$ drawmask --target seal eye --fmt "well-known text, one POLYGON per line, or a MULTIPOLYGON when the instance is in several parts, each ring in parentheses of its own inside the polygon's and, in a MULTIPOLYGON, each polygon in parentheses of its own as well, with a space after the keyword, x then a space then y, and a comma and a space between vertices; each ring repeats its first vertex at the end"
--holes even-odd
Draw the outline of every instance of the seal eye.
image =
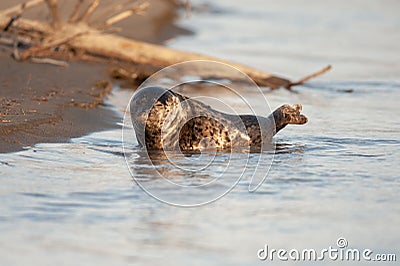
POLYGON ((157 102, 158 102, 164 105, 167 105, 167 101, 170 100, 173 95, 172 95, 170 91, 166 91, 158 100, 157 102))
POLYGON ((161 102, 157 101, 154 105, 154 107, 163 107, 163 104, 161 102))

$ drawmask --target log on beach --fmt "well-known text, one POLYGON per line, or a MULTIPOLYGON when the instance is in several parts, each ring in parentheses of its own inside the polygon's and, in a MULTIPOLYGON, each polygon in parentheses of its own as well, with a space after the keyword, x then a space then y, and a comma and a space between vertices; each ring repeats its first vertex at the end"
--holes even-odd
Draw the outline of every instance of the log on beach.
MULTIPOLYGON (((31 37, 31 41, 24 44, 31 47, 20 54, 17 52, 14 56, 20 60, 26 60, 35 57, 68 57, 68 53, 54 53, 54 49, 62 45, 66 46, 68 51, 79 51, 80 58, 89 58, 82 55, 88 55, 141 65, 148 65, 160 68, 187 61, 198 60, 207 60, 220 62, 231 66, 246 74, 259 85, 275 89, 281 87, 290 88, 303 82, 293 82, 287 79, 248 66, 209 56, 191 52, 181 51, 116 35, 107 33, 107 29, 116 23, 134 14, 142 14, 150 4, 145 2, 123 11, 95 25, 89 23, 90 16, 94 13, 99 2, 96 0, 91 3, 79 18, 75 19, 80 1, 78 1, 76 6, 68 21, 61 21, 57 5, 57 0, 45 0, 52 16, 52 22, 48 23, 21 18, 20 14, 25 8, 33 6, 32 2, 39 4, 41 0, 31 0, 19 8, 15 7, 0 13, 0 28, 9 29, 13 22, 20 35, 31 37), (9 15, 16 12, 17 18, 9 15), (38 37, 42 40, 36 45, 38 37), (31 36, 40 36, 35 38, 31 36)), ((229 73, 213 73, 223 78, 229 78, 229 73)))

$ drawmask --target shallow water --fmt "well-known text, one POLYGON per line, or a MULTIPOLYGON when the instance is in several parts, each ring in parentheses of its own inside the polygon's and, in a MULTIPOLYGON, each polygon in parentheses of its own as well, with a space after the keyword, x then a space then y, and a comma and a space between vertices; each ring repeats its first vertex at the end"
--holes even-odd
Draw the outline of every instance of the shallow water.
MULTIPOLYGON (((334 70, 322 77, 296 89, 296 93, 280 90, 271 92, 263 90, 273 110, 283 103, 301 103, 310 123, 302 127, 289 126, 275 137, 277 148, 266 182, 254 193, 248 193, 249 178, 243 178, 229 194, 210 204, 195 208, 179 208, 162 203, 145 194, 130 176, 123 154, 120 129, 96 133, 61 144, 39 144, 22 152, 0 155, 0 265, 7 265, 120 265, 124 264, 203 265, 253 265, 279 262, 259 261, 256 252, 266 244, 271 248, 300 249, 336 247, 336 239, 345 236, 351 248, 371 249, 376 253, 396 253, 399 261, 400 187, 399 163, 400 141, 399 103, 400 97, 400 63, 398 2, 358 1, 269 1, 252 0, 244 3, 221 0, 201 12, 194 12, 190 18, 179 23, 195 30, 197 35, 177 38, 170 46, 224 57, 264 69, 297 77, 316 70, 329 63, 334 65, 334 70)), ((153 191, 162 193, 164 188, 133 140, 127 151, 135 161, 135 175, 152 186, 153 191)), ((184 184, 203 183, 223 169, 225 154, 219 154, 218 160, 205 172, 196 173, 189 177, 182 176, 175 168, 161 160, 163 171, 184 184)), ((109 101, 122 116, 130 91, 116 90, 109 101)), ((233 160, 237 167, 228 172, 234 180, 248 155, 235 153, 233 160)), ((174 199, 180 199, 181 194, 171 189, 167 194, 174 199)), ((339 263, 325 259, 317 265, 339 263)), ((229 188, 231 179, 220 183, 229 188)), ((250 99, 254 92, 243 90, 250 99)), ((353 262, 348 264, 369 264, 373 262, 353 262)), ((250 159, 248 167, 254 167, 250 159)))

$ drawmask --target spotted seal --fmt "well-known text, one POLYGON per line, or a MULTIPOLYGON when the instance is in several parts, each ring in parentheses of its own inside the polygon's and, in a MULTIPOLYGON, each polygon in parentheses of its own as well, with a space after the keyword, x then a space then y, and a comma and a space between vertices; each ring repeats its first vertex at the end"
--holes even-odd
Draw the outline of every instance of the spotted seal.
POLYGON ((148 87, 138 91, 132 99, 130 105, 130 110, 132 122, 139 145, 149 150, 170 150, 193 151, 211 148, 221 150, 244 147, 259 148, 265 143, 270 143, 274 135, 289 124, 306 124, 307 118, 301 113, 302 107, 299 103, 291 106, 284 104, 267 117, 248 115, 234 115, 220 112, 201 102, 190 98, 173 91, 158 87, 148 87))

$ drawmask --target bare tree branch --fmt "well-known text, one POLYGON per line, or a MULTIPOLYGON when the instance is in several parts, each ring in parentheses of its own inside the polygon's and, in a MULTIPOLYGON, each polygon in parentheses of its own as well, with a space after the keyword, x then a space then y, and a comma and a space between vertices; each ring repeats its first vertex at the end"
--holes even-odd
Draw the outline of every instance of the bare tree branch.
POLYGON ((317 77, 325 73, 331 69, 332 67, 330 64, 319 71, 316 72, 306 76, 299 80, 295 82, 291 82, 287 87, 289 89, 293 86, 295 86, 303 84, 309 80, 313 78, 317 77))
POLYGON ((35 63, 48 64, 64 67, 67 67, 68 65, 68 63, 64 61, 57 60, 49 58, 31 58, 31 62, 35 63))
POLYGON ((25 60, 36 55, 38 53, 61 45, 69 42, 75 38, 84 35, 88 33, 88 31, 84 31, 82 32, 78 32, 74 34, 53 40, 46 43, 43 43, 36 46, 34 46, 24 51, 20 57, 21 60, 25 60))
POLYGON ((61 21, 59 13, 57 0, 46 0, 46 2, 51 13, 52 17, 52 26, 56 29, 60 28, 61 24, 61 21))
POLYGON ((101 26, 101 28, 106 28, 116 23, 129 17, 134 14, 143 15, 150 4, 147 2, 145 2, 138 6, 134 7, 131 9, 120 13, 110 18, 105 21, 104 25, 101 26))
POLYGON ((69 24, 70 23, 74 22, 77 18, 79 11, 84 1, 85 0, 77 0, 77 1, 71 14, 68 20, 69 24))
POLYGON ((95 10, 98 6, 99 4, 99 0, 94 0, 88 7, 83 14, 77 21, 78 22, 85 22, 89 19, 91 15, 95 10))
POLYGON ((46 0, 31 0, 25 2, 1 11, 0 14, 1 15, 7 16, 11 15, 15 13, 19 13, 20 11, 24 9, 28 9, 36 6, 43 3, 46 0))
POLYGON ((127 0, 127 1, 120 3, 116 5, 110 6, 105 7, 107 8, 103 8, 104 10, 100 12, 100 11, 95 14, 93 20, 93 21, 97 21, 104 20, 105 17, 109 16, 113 16, 119 13, 123 10, 126 10, 128 7, 132 2, 132 0, 127 0))

